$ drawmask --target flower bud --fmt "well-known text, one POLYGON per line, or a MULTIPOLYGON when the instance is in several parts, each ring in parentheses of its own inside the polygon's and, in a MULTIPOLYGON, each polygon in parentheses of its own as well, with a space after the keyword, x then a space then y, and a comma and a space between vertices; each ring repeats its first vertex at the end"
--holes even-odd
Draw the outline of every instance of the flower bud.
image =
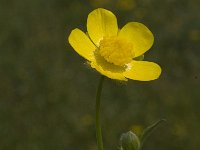
POLYGON ((121 150, 139 150, 140 145, 140 141, 138 137, 133 132, 129 131, 130 132, 124 133, 122 134, 120 139, 121 145, 121 150))

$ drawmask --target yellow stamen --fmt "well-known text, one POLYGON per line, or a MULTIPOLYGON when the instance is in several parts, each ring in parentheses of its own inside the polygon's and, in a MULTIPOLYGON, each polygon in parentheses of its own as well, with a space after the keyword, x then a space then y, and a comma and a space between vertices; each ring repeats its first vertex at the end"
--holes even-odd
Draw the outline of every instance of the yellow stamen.
POLYGON ((117 37, 104 37, 103 40, 100 41, 99 52, 99 53, 107 62, 112 63, 119 66, 123 66, 128 63, 130 63, 134 56, 133 47, 132 43, 129 42, 124 39, 117 37))

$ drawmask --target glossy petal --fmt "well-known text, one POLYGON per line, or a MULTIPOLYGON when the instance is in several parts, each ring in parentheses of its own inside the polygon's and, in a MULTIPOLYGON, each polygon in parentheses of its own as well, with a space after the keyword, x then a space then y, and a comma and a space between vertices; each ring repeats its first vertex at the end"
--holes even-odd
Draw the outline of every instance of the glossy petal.
POLYGON ((96 57, 95 61, 92 61, 90 65, 91 65, 92 68, 94 68, 103 75, 108 77, 109 78, 118 80, 122 80, 126 81, 127 80, 124 76, 123 73, 125 70, 125 68, 118 66, 112 64, 107 62, 106 60, 99 55, 95 55, 95 59, 96 57))
POLYGON ((119 36, 125 38, 131 42, 132 42, 134 49, 135 57, 137 57, 143 54, 148 50, 150 49, 153 44, 154 40, 154 38, 152 32, 144 25, 140 23, 136 22, 129 22, 131 23, 127 23, 121 30, 120 29, 119 36))
POLYGON ((93 11, 88 15, 87 24, 87 30, 90 37, 97 46, 99 46, 99 43, 101 39, 103 39, 104 36, 116 36, 118 31, 117 19, 115 15, 112 12, 102 8, 98 8, 93 11))
POLYGON ((70 34, 68 39, 69 41, 69 42, 76 52, 83 57, 88 60, 91 61, 94 59, 94 52, 96 48, 96 47, 84 32, 83 32, 79 29, 75 28, 77 29, 72 30, 71 34, 70 34))
POLYGON ((155 63, 146 61, 133 61, 129 64, 130 69, 129 69, 123 73, 125 77, 130 79, 142 81, 148 81, 157 79, 160 75, 161 73, 161 69, 159 65, 155 63))

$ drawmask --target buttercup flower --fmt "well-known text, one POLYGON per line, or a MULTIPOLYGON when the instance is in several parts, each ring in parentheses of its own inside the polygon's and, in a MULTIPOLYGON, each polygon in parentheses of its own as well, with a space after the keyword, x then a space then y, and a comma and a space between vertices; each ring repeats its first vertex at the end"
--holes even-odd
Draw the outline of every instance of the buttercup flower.
POLYGON ((83 57, 88 61, 92 68, 94 68, 103 75, 111 79, 124 80, 130 79, 142 81, 148 81, 156 79, 160 76, 161 72, 160 66, 153 62, 143 61, 137 58, 141 58, 146 51, 150 49, 153 44, 154 39, 153 35, 149 29, 144 25, 140 23, 136 22, 129 22, 121 29, 118 28, 117 19, 115 15, 110 11, 102 8, 98 8, 93 11, 88 15, 87 22, 87 34, 77 28, 72 31, 68 38, 69 42, 76 52, 83 57))

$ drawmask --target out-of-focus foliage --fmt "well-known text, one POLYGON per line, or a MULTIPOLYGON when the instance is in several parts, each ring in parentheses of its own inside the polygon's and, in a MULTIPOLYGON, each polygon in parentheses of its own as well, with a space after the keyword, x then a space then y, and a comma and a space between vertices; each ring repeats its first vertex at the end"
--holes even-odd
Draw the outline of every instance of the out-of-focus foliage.
POLYGON ((94 109, 95 103, 94 98, 99 75, 96 71, 91 71, 82 58, 78 56, 68 44, 67 38, 71 30, 77 27, 86 31, 85 25, 88 13, 98 7, 103 7, 112 11, 117 15, 120 27, 129 21, 136 21, 141 22, 148 26, 155 35, 154 49, 145 55, 145 60, 157 62, 162 66, 163 72, 160 79, 150 82, 144 82, 130 81, 124 84, 109 80, 105 81, 102 98, 102 119, 105 148, 112 150, 117 149, 121 133, 131 130, 141 135, 142 129, 161 118, 165 118, 169 121, 160 127, 152 135, 144 145, 144 150, 195 150, 199 148, 200 118, 200 58, 200 17, 199 13, 200 5, 200 0, 77 0, 35 0, 31 1, 23 0, 0 0, 0 149, 5 150, 62 150, 67 149, 84 150, 97 150, 95 138, 94 115, 94 109))

